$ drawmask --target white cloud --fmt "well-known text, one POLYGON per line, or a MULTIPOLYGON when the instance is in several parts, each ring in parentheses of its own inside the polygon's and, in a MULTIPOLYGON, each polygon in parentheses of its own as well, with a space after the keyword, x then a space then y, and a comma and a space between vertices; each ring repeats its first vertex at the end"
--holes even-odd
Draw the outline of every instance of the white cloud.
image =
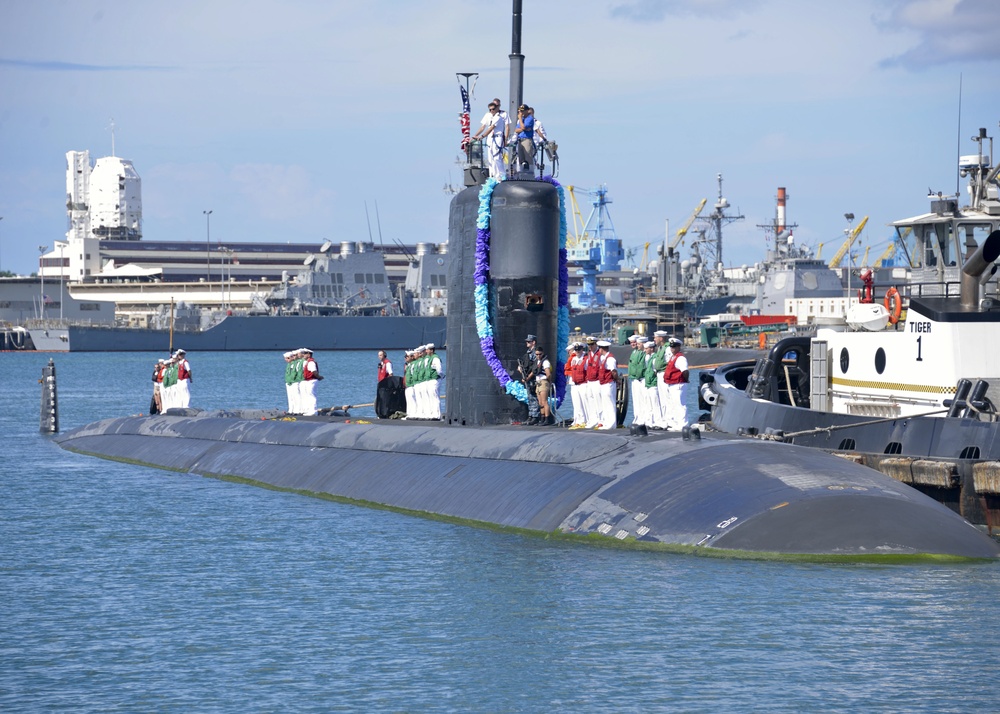
POLYGON ((887 32, 907 32, 916 36, 916 44, 900 54, 887 58, 883 62, 884 66, 901 66, 914 71, 941 64, 955 64, 965 62, 1000 62, 1000 42, 997 37, 1000 26, 1000 3, 995 0, 893 0, 887 8, 875 18, 877 25, 887 32))

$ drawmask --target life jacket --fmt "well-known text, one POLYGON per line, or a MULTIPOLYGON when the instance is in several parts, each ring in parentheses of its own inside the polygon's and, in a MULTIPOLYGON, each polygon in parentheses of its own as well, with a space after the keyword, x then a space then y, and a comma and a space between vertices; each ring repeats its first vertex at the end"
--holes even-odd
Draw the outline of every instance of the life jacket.
POLYGON ((667 384, 678 384, 685 383, 689 380, 685 376, 683 371, 676 368, 676 359, 683 354, 679 352, 671 356, 663 373, 663 381, 667 384))
POLYGON ((628 376, 630 379, 637 380, 644 378, 645 364, 645 354, 644 350, 634 349, 629 357, 628 376))
POLYGON ((315 380, 319 375, 317 362, 313 358, 309 358, 304 361, 303 370, 303 380, 315 380))
POLYGON ((617 366, 613 368, 609 368, 607 364, 609 360, 613 360, 615 358, 609 353, 603 356, 599 355, 597 359, 598 367, 598 381, 603 385, 610 384, 616 380, 617 366))
POLYGON ((575 385, 576 384, 582 384, 586 382, 586 371, 587 365, 585 356, 575 354, 570 361, 570 375, 575 385))
POLYGON ((425 381, 435 381, 440 378, 438 366, 440 365, 440 360, 434 352, 426 356, 425 381))
POLYGON ((190 365, 186 359, 183 359, 178 362, 177 369, 177 381, 190 380, 191 376, 190 365))
POLYGON ((598 381, 599 377, 599 365, 600 357, 598 352, 588 352, 585 358, 586 362, 586 381, 591 382, 598 381))
POLYGON ((391 366, 391 362, 387 359, 383 362, 380 362, 378 366, 378 375, 377 379, 379 383, 388 376, 389 376, 387 364, 391 366))

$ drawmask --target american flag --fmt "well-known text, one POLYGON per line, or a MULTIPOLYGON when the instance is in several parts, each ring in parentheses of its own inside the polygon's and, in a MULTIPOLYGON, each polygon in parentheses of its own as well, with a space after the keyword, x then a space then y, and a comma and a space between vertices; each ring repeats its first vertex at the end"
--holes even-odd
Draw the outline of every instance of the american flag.
POLYGON ((460 90, 462 98, 463 107, 463 111, 460 116, 461 125, 463 137, 461 144, 461 149, 463 152, 468 150, 468 146, 470 142, 470 108, 469 97, 467 89, 460 85, 460 90))

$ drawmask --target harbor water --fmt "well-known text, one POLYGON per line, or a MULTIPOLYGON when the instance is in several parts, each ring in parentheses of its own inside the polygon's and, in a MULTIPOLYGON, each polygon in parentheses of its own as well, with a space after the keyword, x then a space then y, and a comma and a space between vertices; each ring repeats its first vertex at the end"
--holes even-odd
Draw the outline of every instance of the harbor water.
MULTIPOLYGON (((627 551, 472 528, 184 474, 122 464, 65 452, 38 433, 41 370, 51 355, 3 352, 0 356, 0 432, 4 440, 0 498, 0 710, 98 712, 418 711, 495 712, 605 711, 1000 712, 996 675, 1000 668, 1000 564, 876 566, 755 562, 627 551)), ((55 355, 62 430, 105 417, 148 412, 154 353, 55 355)), ((192 353, 192 407, 284 407, 282 355, 258 353, 192 353)), ((373 402, 377 359, 374 352, 318 353, 320 406, 373 402)), ((370 408, 351 410, 354 418, 374 418, 370 408)))

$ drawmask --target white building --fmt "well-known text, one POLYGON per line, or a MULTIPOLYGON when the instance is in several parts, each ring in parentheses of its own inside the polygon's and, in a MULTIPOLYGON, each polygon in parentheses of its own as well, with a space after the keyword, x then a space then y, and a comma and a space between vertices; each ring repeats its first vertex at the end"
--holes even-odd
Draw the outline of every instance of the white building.
POLYGON ((65 241, 56 241, 52 251, 41 256, 39 273, 45 277, 62 278, 74 282, 83 281, 86 277, 98 274, 102 270, 100 247, 100 240, 116 240, 139 241, 142 236, 141 180, 131 161, 112 156, 100 158, 91 166, 89 150, 67 152, 67 202, 68 228, 65 241))

